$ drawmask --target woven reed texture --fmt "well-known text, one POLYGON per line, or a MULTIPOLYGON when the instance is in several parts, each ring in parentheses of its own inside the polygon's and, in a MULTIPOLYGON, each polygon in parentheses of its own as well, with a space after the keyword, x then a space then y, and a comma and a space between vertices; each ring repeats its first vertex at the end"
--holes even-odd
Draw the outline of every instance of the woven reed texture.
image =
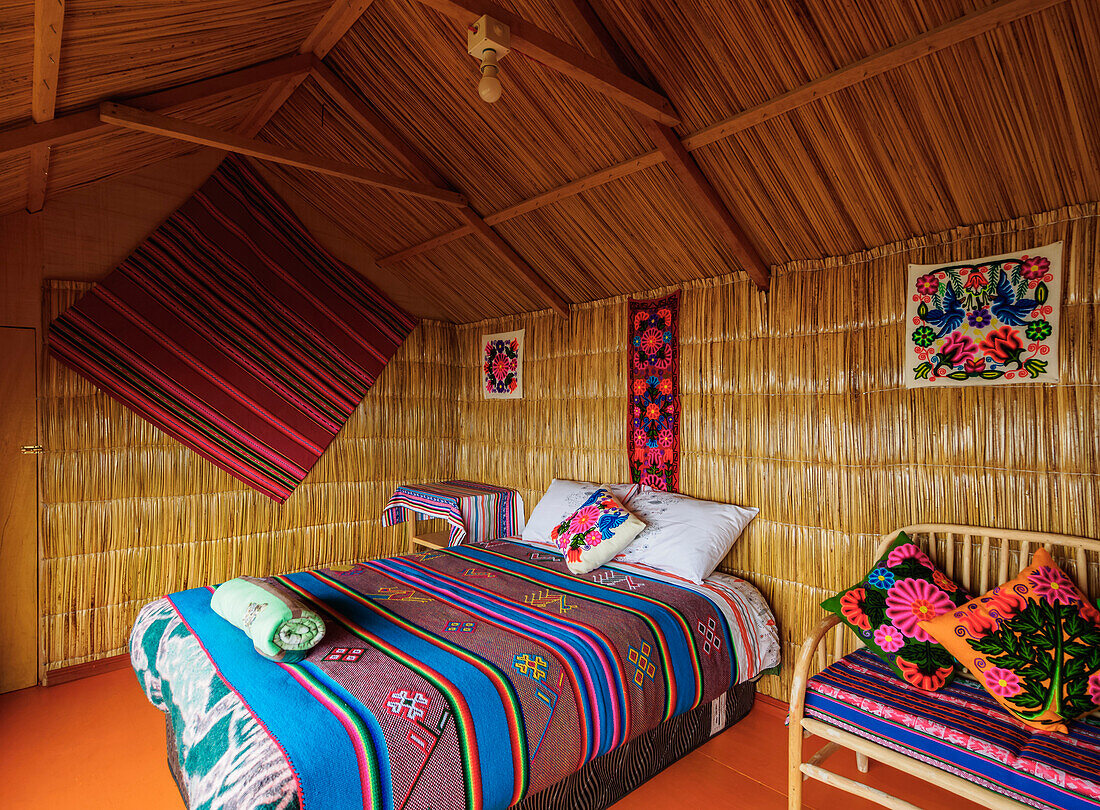
MULTIPOLYGON (((217 583, 239 575, 263 575, 405 552, 404 526, 381 528, 382 506, 398 483, 446 479, 453 454, 453 408, 439 400, 441 392, 454 391, 454 334, 449 326, 423 322, 409 337, 332 445, 288 502, 281 507, 200 458, 52 360, 46 360, 41 405, 46 453, 42 459, 42 605, 44 654, 47 670, 125 651, 132 620, 143 603, 168 592, 217 583)), ((89 285, 76 282, 49 282, 46 290, 45 315, 50 320, 73 303, 89 285)))
MULTIPOLYGON (((822 614, 818 603, 865 571, 881 533, 909 523, 936 521, 1050 531, 1100 538, 1100 400, 1100 317, 1100 206, 1092 204, 999 224, 962 228, 841 258, 778 267, 767 297, 748 282, 729 278, 705 280, 684 286, 681 317, 682 491, 693 496, 756 506, 761 512, 720 567, 758 585, 779 615, 786 664, 792 663, 798 646, 822 614), (1062 239, 1066 240, 1060 384, 907 391, 900 386, 906 265, 1020 250, 1062 239)), ((626 481, 626 297, 575 307, 568 321, 543 313, 458 326, 461 378, 457 439, 457 476, 517 486, 531 509, 553 477, 626 481), (481 333, 526 328, 523 401, 481 400, 478 370, 481 333)), ((763 692, 786 699, 790 669, 762 681, 763 692)))

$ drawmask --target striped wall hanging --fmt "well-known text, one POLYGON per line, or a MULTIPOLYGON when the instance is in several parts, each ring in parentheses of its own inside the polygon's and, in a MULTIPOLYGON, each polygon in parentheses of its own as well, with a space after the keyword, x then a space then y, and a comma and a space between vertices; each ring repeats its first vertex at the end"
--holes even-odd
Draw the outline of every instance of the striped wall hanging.
POLYGON ((629 301, 629 361, 628 377, 630 408, 628 431, 628 449, 632 480, 665 491, 678 492, 680 461, 679 318, 679 290, 671 295, 658 299, 629 301))
POLYGON ((331 256, 242 158, 228 157, 206 183, 116 269, 51 324, 47 341, 52 356, 203 457, 278 502, 286 500, 327 448, 417 322, 357 273, 331 256))

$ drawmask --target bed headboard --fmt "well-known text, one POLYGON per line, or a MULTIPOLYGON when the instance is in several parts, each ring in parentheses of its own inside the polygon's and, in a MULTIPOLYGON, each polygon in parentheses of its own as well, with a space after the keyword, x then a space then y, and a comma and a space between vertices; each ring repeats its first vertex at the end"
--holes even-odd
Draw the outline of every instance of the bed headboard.
MULTIPOLYGON (((1059 534, 946 524, 916 524, 895 529, 884 535, 874 554, 876 560, 900 532, 904 532, 925 551, 936 565, 974 596, 980 595, 1014 576, 1030 564, 1032 555, 1038 547, 1045 546, 1056 561, 1090 599, 1100 597, 1100 540, 1059 534)), ((833 637, 817 648, 817 669, 821 670, 847 653, 863 645, 859 638, 837 619, 838 626, 829 629, 833 637)), ((856 571, 853 578, 865 572, 856 571)))

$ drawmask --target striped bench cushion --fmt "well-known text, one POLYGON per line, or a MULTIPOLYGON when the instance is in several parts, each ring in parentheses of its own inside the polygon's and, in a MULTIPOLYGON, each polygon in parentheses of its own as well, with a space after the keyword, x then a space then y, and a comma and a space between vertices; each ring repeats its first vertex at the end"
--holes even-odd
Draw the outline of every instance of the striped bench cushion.
POLYGON ((882 660, 865 649, 848 655, 809 681, 806 696, 806 715, 865 738, 1037 808, 1100 808, 1100 727, 1090 721, 1070 723, 1070 735, 1034 731, 1013 720, 978 684, 961 679, 933 694, 918 690, 899 680, 882 660))

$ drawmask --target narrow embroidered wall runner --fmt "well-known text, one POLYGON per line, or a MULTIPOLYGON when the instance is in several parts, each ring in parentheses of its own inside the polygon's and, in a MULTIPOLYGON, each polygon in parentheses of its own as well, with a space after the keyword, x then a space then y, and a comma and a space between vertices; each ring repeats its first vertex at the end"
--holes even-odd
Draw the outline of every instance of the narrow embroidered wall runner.
POLYGON ((243 159, 230 156, 206 183, 116 269, 50 325, 48 344, 51 355, 153 424, 219 467, 277 501, 284 502, 324 452, 417 322, 357 273, 331 256, 243 159))
POLYGON ((678 491, 680 466, 679 310, 680 292, 658 299, 629 301, 629 376, 630 420, 628 426, 628 447, 632 480, 665 491, 678 491))

